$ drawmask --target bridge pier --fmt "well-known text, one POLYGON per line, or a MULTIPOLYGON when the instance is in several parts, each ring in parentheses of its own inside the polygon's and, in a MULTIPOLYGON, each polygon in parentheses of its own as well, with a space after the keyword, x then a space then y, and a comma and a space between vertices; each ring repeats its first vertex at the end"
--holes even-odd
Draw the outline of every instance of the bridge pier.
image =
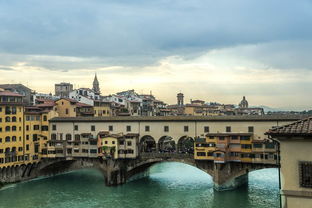
POLYGON ((244 168, 239 164, 235 163, 216 163, 214 166, 213 174, 214 188, 215 190, 220 191, 232 190, 235 189, 240 186, 248 183, 248 169, 244 168))

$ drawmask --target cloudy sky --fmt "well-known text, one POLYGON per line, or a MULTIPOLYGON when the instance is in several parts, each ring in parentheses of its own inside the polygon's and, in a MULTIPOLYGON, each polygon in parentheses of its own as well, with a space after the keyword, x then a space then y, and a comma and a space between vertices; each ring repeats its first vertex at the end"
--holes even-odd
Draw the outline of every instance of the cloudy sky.
POLYGON ((175 103, 177 92, 183 92, 187 101, 192 98, 225 103, 238 103, 244 94, 251 105, 264 105, 276 108, 293 109, 312 109, 312 0, 284 0, 217 0, 155 0, 151 1, 141 0, 59 0, 50 1, 36 0, 0 0, 0 83, 22 83, 39 92, 54 92, 54 83, 64 81, 73 83, 75 87, 91 87, 95 71, 97 72, 103 94, 111 94, 121 90, 134 89, 141 93, 152 93, 168 103, 175 103))

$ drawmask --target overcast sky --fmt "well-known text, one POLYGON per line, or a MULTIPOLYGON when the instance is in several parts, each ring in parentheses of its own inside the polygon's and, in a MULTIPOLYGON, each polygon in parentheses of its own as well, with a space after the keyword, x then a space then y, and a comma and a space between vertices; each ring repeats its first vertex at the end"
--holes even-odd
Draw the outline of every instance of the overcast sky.
POLYGON ((183 92, 187 102, 191 99, 237 104, 244 94, 251 105, 264 105, 276 108, 293 109, 312 109, 312 0, 291 1, 283 0, 217 0, 130 0, 56 0, 52 1, 32 0, 0 0, 0 83, 22 83, 39 92, 54 92, 54 84, 63 81, 73 83, 75 87, 91 87, 95 71, 97 73, 103 95, 114 93, 121 90, 134 89, 141 93, 151 93, 168 103, 175 103, 177 92, 183 92))

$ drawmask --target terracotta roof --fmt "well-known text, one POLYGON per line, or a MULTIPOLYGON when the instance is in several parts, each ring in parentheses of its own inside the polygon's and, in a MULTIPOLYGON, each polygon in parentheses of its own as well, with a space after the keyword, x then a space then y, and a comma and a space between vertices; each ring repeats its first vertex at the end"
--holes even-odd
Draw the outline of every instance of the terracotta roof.
POLYGON ((73 99, 67 98, 61 98, 56 101, 58 101, 64 99, 62 100, 66 100, 70 102, 76 103, 79 102, 73 99))
POLYGON ((271 129, 267 132, 266 133, 267 135, 276 136, 312 136, 312 117, 310 117, 305 119, 297 121, 293 123, 279 127, 278 127, 271 129))
POLYGON ((52 107, 56 105, 53 101, 53 103, 51 102, 45 102, 47 103, 37 104, 34 106, 39 107, 52 107))
POLYGON ((0 91, 0 96, 14 96, 23 97, 23 96, 17 93, 16 93, 9 91, 0 91))
POLYGON ((78 102, 76 103, 77 107, 91 107, 93 106, 83 103, 78 102))

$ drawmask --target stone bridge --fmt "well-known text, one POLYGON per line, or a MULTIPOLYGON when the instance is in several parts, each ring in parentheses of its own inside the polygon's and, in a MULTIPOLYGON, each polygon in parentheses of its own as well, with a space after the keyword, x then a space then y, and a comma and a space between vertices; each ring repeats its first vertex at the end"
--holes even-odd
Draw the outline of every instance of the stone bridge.
POLYGON ((106 186, 113 186, 123 184, 125 183, 138 174, 143 173, 154 164, 162 162, 179 162, 187 164, 197 168, 207 173, 213 178, 215 190, 225 190, 232 189, 248 181, 248 173, 255 170, 266 168, 275 168, 279 166, 275 164, 266 164, 244 163, 234 162, 220 163, 216 163, 213 161, 208 161, 194 160, 194 156, 191 154, 165 153, 142 153, 137 159, 119 159, 85 158, 66 158, 42 159, 40 162, 31 164, 7 167, 0 169, 0 183, 10 183, 28 180, 42 176, 50 176, 74 170, 86 168, 92 168, 99 169, 103 174, 106 186))

